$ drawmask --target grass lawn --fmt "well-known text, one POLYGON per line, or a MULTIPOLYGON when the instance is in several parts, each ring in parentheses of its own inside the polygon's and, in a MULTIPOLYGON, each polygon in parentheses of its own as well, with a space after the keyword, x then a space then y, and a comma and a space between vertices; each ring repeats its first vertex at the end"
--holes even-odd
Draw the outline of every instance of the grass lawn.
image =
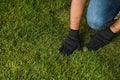
POLYGON ((61 45, 62 41, 64 40, 68 33, 69 27, 69 18, 70 0, 0 0, 0 80, 120 80, 120 35, 113 39, 113 40, 110 44, 99 50, 95 52, 93 51, 88 51, 86 47, 85 48, 85 43, 90 39, 90 35, 95 33, 96 31, 90 29, 86 23, 86 21, 84 17, 83 20, 81 24, 81 28, 80 32, 81 36, 83 39, 84 45, 83 50, 79 52, 79 51, 76 50, 71 56, 64 56, 60 54, 58 50, 61 45))

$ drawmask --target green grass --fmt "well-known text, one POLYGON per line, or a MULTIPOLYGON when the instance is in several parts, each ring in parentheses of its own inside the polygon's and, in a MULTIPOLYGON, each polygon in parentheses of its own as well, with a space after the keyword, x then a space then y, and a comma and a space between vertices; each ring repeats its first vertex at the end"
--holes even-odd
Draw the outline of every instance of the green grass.
POLYGON ((76 51, 70 56, 64 56, 60 54, 58 50, 61 45, 62 41, 64 40, 68 33, 69 27, 69 16, 70 0, 0 0, 0 80, 120 80, 120 37, 118 36, 108 45, 101 49, 95 52, 93 51, 88 51, 85 46, 85 43, 90 39, 89 37, 90 35, 95 33, 96 31, 90 29, 86 24, 86 20, 84 18, 81 25, 81 30, 80 32, 84 42, 84 47, 82 51, 76 51))

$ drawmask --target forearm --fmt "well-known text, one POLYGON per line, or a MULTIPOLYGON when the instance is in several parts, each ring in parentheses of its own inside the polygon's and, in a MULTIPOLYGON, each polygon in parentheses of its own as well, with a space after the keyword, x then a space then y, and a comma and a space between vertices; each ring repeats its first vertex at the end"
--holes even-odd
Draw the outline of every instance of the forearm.
POLYGON ((111 31, 115 33, 120 32, 120 17, 117 21, 116 19, 116 22, 110 26, 110 29, 113 30, 111 31))
POLYGON ((79 30, 80 27, 79 27, 81 20, 84 9, 85 8, 86 0, 72 0, 70 14, 70 28, 75 30, 79 30))

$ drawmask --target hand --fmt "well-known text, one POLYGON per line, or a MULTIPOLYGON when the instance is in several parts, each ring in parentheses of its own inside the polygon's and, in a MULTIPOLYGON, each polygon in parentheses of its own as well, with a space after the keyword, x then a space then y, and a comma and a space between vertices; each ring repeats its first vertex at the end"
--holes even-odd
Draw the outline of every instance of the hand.
POLYGON ((78 49, 79 51, 81 49, 79 36, 78 33, 77 31, 77 33, 73 31, 70 31, 70 33, 67 38, 66 38, 62 44, 62 45, 59 49, 60 52, 65 55, 69 55, 73 53, 74 51, 74 50, 78 49))
POLYGON ((90 50, 99 50, 97 49, 101 48, 109 43, 110 43, 110 42, 113 38, 115 36, 115 32, 114 34, 110 29, 105 29, 107 30, 102 30, 98 32, 93 36, 92 35, 91 39, 87 45, 87 48, 90 50))

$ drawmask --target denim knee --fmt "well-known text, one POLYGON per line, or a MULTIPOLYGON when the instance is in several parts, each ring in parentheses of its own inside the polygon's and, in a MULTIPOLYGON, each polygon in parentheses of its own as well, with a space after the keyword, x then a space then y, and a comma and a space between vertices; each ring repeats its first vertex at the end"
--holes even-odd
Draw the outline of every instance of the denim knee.
POLYGON ((88 24, 91 28, 95 29, 99 29, 103 27, 104 26, 109 26, 113 21, 114 23, 114 18, 120 9, 120 3, 119 5, 120 1, 120 0, 90 0, 87 11, 87 16, 86 14, 88 24))
POLYGON ((97 30, 103 27, 104 25, 104 21, 103 20, 99 18, 97 19, 91 18, 87 18, 87 22, 89 26, 93 29, 97 30))

